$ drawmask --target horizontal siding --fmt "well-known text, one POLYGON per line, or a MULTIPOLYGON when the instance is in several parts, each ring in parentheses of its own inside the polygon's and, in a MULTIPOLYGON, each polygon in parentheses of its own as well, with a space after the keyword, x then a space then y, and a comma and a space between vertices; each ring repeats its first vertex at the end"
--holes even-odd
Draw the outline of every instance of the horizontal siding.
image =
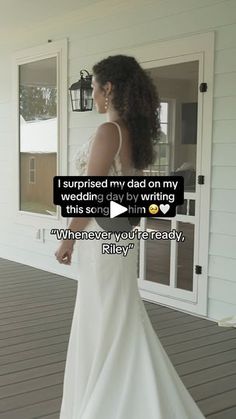
POLYGON ((215 98, 214 103, 213 119, 215 120, 219 120, 236 119, 236 117, 235 96, 224 96, 226 97, 215 98))
POLYGON ((235 213, 236 203, 236 195, 232 190, 222 189, 212 189, 211 196, 211 210, 222 211, 231 213, 235 213))
POLYGON ((11 118, 10 111, 7 116, 3 117, 0 114, 0 129, 1 137, 2 139, 2 134, 6 132, 11 132, 12 134, 11 123, 11 118))
POLYGON ((10 111, 9 106, 10 108, 11 94, 11 89, 9 89, 9 86, 11 86, 11 71, 8 70, 11 69, 12 62, 11 64, 11 57, 9 54, 9 50, 8 53, 4 52, 0 46, 1 56, 0 76, 1 84, 0 105, 1 112, 0 113, 0 128, 1 130, 2 115, 2 111, 5 114, 10 111), (5 107, 6 111, 4 109, 5 107))
MULTIPOLYGON (((35 234, 36 236, 37 229, 32 229, 30 235, 26 236, 24 232, 24 245, 30 255, 37 254, 38 256, 49 257, 55 259, 54 254, 56 250, 59 245, 59 243, 54 235, 50 235, 50 231, 47 231, 47 244, 45 247, 45 243, 39 241, 35 239, 35 234)), ((16 233, 9 232, 9 235, 5 234, 2 228, 1 236, 3 243, 9 242, 6 244, 9 246, 12 241, 15 246, 21 248, 22 242, 22 234, 18 232, 16 227, 16 233)), ((55 265, 57 266, 58 261, 55 265)), ((74 254, 73 252, 73 256, 75 256, 74 254)), ((68 271, 68 266, 67 269, 68 271)))
POLYGON ((212 188, 217 189, 234 189, 234 191, 232 191, 232 194, 236 193, 235 191, 236 189, 236 166, 228 166, 230 167, 224 166, 213 166, 212 169, 212 188))
POLYGON ((210 255, 209 258, 209 274, 210 276, 224 280, 228 280, 235 281, 236 263, 236 259, 222 256, 218 256, 210 255))
MULTIPOLYGON (((216 33, 215 46, 216 53, 221 50, 225 50, 236 47, 235 37, 236 29, 236 22, 229 24, 224 26, 224 25, 219 28, 216 33)), ((225 3, 226 8, 227 7, 227 3, 225 3)), ((216 69, 217 70, 217 66, 216 69)))
MULTIPOLYGON (((215 76, 214 95, 215 98, 220 97, 231 96, 235 96, 236 94, 236 72, 234 67, 234 71, 233 69, 231 73, 229 69, 226 69, 224 73, 223 74, 219 74, 215 76)), ((234 49, 231 49, 226 51, 229 55, 236 54, 236 50, 234 49)))
POLYGON ((221 301, 219 296, 217 296, 217 299, 213 299, 209 298, 209 304, 208 315, 209 319, 214 319, 218 320, 222 319, 226 317, 230 317, 235 315, 235 304, 231 304, 227 302, 223 302, 221 301))
POLYGON ((1 100, 0 105, 0 112, 1 118, 4 118, 10 115, 10 113, 11 109, 10 104, 9 102, 2 102, 1 100))
MULTIPOLYGON (((230 83, 233 79, 230 77, 235 77, 236 67, 236 50, 235 46, 232 48, 228 47, 228 48, 222 50, 216 51, 215 56, 215 77, 216 75, 215 82, 215 89, 214 87, 215 92, 214 96, 218 96, 216 94, 218 84, 217 80, 220 80, 220 77, 224 77, 223 81, 225 86, 226 92, 227 90, 228 85, 229 87, 228 81, 226 78, 226 74, 221 74, 223 73, 227 73, 227 77, 229 77, 229 79, 230 83)), ((234 27, 234 31, 235 29, 235 25, 231 25, 234 27)), ((235 87, 232 84, 231 88, 235 87)), ((222 91, 222 97, 224 92, 225 91, 222 91)), ((231 96, 232 94, 233 93, 229 94, 231 96)))
MULTIPOLYGON (((131 2, 130 15, 129 12, 118 14, 112 18, 116 20, 115 27, 112 21, 107 22, 107 19, 101 20, 97 19, 94 23, 92 33, 87 26, 86 44, 80 36, 76 36, 76 43, 71 45, 70 58, 72 59, 79 60, 78 56, 87 56, 91 54, 98 54, 98 50, 97 45, 99 45, 99 53, 115 50, 122 48, 126 49, 135 45, 142 45, 150 42, 154 40, 166 39, 204 31, 216 27, 235 23, 235 19, 236 5, 234 0, 215 1, 204 1, 201 7, 197 7, 200 2, 196 1, 195 6, 188 10, 189 1, 185 1, 153 2, 149 8, 145 1, 141 6, 136 8, 134 13, 133 5, 131 2), (101 26, 103 29, 99 34, 97 27, 101 26), (143 16, 142 23, 136 22, 143 16), (181 4, 184 4, 185 10, 181 9, 181 4), (148 11, 149 10, 149 16, 145 19, 148 11), (108 32, 113 36, 107 36, 108 32), (116 25, 121 26, 119 30, 116 25), (122 21, 118 22, 120 17, 122 21)), ((85 28, 82 25, 81 29, 86 36, 85 28)), ((73 76, 73 68, 71 73, 73 76)))
MULTIPOLYGON (((236 158, 235 160, 236 154, 236 144, 214 144, 213 147, 212 161, 212 165, 221 166, 232 166, 236 167, 236 158)), ((236 188, 236 183, 235 185, 235 190, 236 188)))
MULTIPOLYGON (((43 254, 38 251, 34 250, 30 251, 30 246, 15 247, 10 243, 0 243, 0 253, 2 258, 12 261, 17 262, 37 268, 51 273, 55 273, 57 274, 60 270, 59 275, 76 280, 78 280, 78 256, 76 250, 73 252, 71 266, 61 265, 59 270, 58 267, 58 263, 55 258, 54 253, 43 254)), ((22 239, 22 245, 25 243, 22 239)), ((58 246, 56 246, 54 251, 55 251, 58 246)))
POLYGON ((77 147, 81 146, 84 142, 86 142, 88 138, 96 129, 96 126, 92 127, 80 126, 80 127, 75 129, 71 127, 70 126, 69 133, 70 143, 70 147, 77 147))
MULTIPOLYGON (((0 39, 1 62, 0 77, 0 154, 4 153, 4 158, 0 157, 0 208, 1 222, 0 255, 50 271, 76 276, 76 266, 64 267, 56 263, 54 256, 56 242, 47 229, 45 243, 39 243, 34 240, 36 227, 15 225, 11 220, 13 212, 11 195, 14 185, 14 180, 11 176, 11 149, 16 146, 12 130, 11 99, 12 95, 11 76, 11 54, 15 51, 44 43, 48 39, 58 40, 65 37, 69 38, 69 68, 68 81, 69 85, 78 79, 80 67, 90 69, 94 63, 105 56, 120 53, 129 53, 133 47, 167 39, 172 39, 208 31, 215 30, 215 64, 213 120, 212 174, 210 210, 209 286, 214 288, 214 277, 222 282, 223 287, 225 280, 236 281, 232 274, 235 265, 236 231, 235 227, 236 189, 236 105, 236 4, 235 0, 178 0, 146 1, 142 0, 120 1, 110 1, 104 0, 60 16, 51 17, 39 24, 32 23, 30 39, 28 33, 29 28, 22 28, 19 32, 10 31, 7 40, 0 39), (222 262, 224 266, 215 271, 222 262)), ((69 127, 68 152, 69 174, 76 174, 72 162, 74 154, 78 146, 86 141, 98 124, 104 121, 104 117, 95 112, 79 115, 72 112, 69 105, 69 127)), ((214 295, 209 297, 209 315, 216 318, 224 309, 228 314, 227 302, 221 303, 220 287, 216 287, 214 295)))
MULTIPOLYGON (((236 119, 230 119, 226 120, 220 120, 214 121, 213 128, 213 143, 220 143, 224 144, 231 143, 236 143, 236 119)), ((236 33, 236 28, 235 31, 236 33)))
POLYGON ((212 211, 210 219, 210 231, 211 233, 222 234, 229 236, 236 236, 236 213, 227 213, 227 218, 226 215, 225 217, 223 212, 219 211, 220 212, 212 211))
POLYGON ((210 240, 209 253, 211 255, 218 255, 227 257, 231 258, 235 258, 236 240, 236 236, 225 235, 223 234, 218 234, 212 233, 211 236, 210 240))
POLYGON ((220 296, 220 301, 223 302, 233 305, 235 304, 236 294, 236 282, 233 282, 233 276, 231 281, 223 280, 222 278, 218 278, 210 277, 209 280, 209 298, 215 299, 219 298, 219 294, 220 296))

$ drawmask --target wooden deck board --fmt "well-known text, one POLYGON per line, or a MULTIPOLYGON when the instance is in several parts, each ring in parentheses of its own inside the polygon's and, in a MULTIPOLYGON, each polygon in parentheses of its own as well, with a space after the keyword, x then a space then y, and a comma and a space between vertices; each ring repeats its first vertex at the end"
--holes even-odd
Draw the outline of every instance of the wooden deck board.
MULTIPOLYGON (((58 419, 62 394, 65 363, 76 294, 77 282, 61 276, 6 260, 0 258, 0 419, 58 419)), ((144 301, 145 307, 154 328, 161 342, 182 380, 206 417, 210 419, 234 419, 236 415, 236 330, 232 328, 223 328, 211 321, 160 305, 144 301)))
POLYGON ((233 407, 228 409, 225 409, 214 414, 208 415, 207 418, 212 419, 235 419, 236 417, 236 406, 233 407))
POLYGON ((214 380, 210 382, 196 386, 193 387, 189 389, 194 399, 197 401, 209 398, 210 397, 222 394, 222 388, 226 391, 235 389, 236 385, 236 374, 233 374, 219 379, 215 381, 214 380))

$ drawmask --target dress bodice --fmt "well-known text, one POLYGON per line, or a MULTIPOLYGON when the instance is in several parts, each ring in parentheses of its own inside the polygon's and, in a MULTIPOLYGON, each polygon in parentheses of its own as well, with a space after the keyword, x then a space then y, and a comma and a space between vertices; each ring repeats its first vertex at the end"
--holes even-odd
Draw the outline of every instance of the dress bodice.
MULTIPOLYGON (((78 175, 82 176, 86 175, 87 171, 87 166, 89 153, 92 142, 95 136, 95 132, 88 140, 88 141, 81 146, 80 146, 75 155, 72 161, 73 161, 74 164, 78 175)), ((119 131, 119 135, 120 141, 118 150, 109 171, 108 176, 125 176, 125 174, 123 174, 121 161, 120 160, 120 151, 122 143, 122 136, 119 124, 114 122, 111 123, 113 123, 118 127, 119 131)), ((139 171, 135 168, 131 168, 129 173, 127 174, 130 176, 139 174, 139 171)))

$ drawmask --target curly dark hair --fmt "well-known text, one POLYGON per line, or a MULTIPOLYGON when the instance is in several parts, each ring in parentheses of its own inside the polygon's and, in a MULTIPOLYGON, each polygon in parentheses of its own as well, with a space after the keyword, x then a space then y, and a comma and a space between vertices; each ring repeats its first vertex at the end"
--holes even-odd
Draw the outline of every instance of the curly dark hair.
POLYGON ((113 98, 112 103, 122 120, 129 130, 132 141, 132 152, 133 162, 136 169, 145 169, 149 164, 153 164, 156 156, 153 146, 160 140, 160 105, 159 96, 154 83, 152 79, 139 64, 134 57, 123 55, 115 55, 109 56, 96 64, 92 68, 93 73, 102 90, 106 82, 110 81, 113 86, 113 98))

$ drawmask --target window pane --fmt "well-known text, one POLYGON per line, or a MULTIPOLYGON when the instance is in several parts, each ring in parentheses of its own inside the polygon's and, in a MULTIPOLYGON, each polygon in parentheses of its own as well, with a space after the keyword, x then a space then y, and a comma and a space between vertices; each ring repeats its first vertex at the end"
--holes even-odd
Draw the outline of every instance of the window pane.
POLYGON ((35 183, 35 172, 33 171, 31 171, 29 172, 30 178, 29 182, 31 183, 35 183))
POLYGON ((160 142, 167 142, 167 124, 165 123, 161 123, 161 135, 160 142))
POLYGON ((19 107, 20 119, 19 123, 20 137, 20 210, 50 215, 55 215, 56 211, 56 207, 53 203, 53 177, 57 175, 57 138, 58 134, 57 125, 57 61, 56 57, 40 60, 25 64, 19 65, 19 107))
POLYGON ((162 165, 166 165, 168 164, 167 159, 167 145, 160 145, 160 164, 162 165))
MULTIPOLYGON (((169 285, 170 279, 170 240, 153 240, 145 240, 146 246, 146 280, 166 285, 169 285)), ((167 220, 155 218, 151 218, 147 219, 146 230, 149 231, 158 231, 162 232, 171 230, 171 222, 167 220)))
POLYGON ((193 269, 194 247, 194 232, 195 228, 194 224, 182 222, 178 222, 178 226, 177 230, 182 231, 185 238, 185 242, 177 242, 177 255, 178 259, 177 268, 177 288, 183 289, 191 291, 193 290, 193 269))
POLYGON ((168 176, 169 166, 160 166, 162 165, 158 166, 158 172, 155 174, 158 176, 168 176))
POLYGON ((35 159, 34 158, 30 158, 30 169, 34 169, 35 167, 35 159))
POLYGON ((177 214, 181 214, 194 216, 195 214, 195 200, 189 200, 185 199, 183 204, 176 207, 176 210, 177 214))
POLYGON ((161 102, 160 118, 160 120, 162 123, 165 122, 167 123, 168 119, 168 103, 166 102, 161 102))
MULTIPOLYGON (((196 188, 197 150, 198 109, 199 77, 199 60, 173 64, 150 69, 151 76, 157 84, 161 105, 161 129, 163 133, 167 135, 167 141, 170 145, 168 153, 168 161, 170 175, 178 175, 184 177, 184 188, 185 192, 194 192, 196 188)), ((163 140, 163 134, 161 140, 163 140)))

